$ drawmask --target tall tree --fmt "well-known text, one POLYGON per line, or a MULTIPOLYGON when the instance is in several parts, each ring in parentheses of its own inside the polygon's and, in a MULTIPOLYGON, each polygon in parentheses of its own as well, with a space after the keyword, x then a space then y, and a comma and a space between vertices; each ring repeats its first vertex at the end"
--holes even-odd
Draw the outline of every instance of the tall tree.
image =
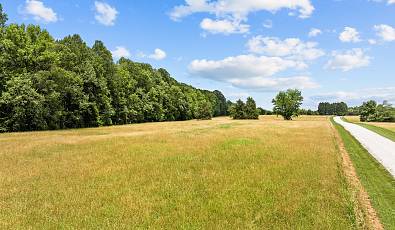
POLYGON ((44 97, 36 92, 30 79, 26 76, 18 76, 8 81, 6 87, 6 91, 1 94, 0 101, 0 131, 28 131, 42 129, 46 129, 47 125, 44 116, 44 97))
POLYGON ((245 114, 245 103, 240 99, 238 100, 237 100, 235 104, 230 108, 230 116, 234 119, 244 119, 246 117, 245 114))
POLYGON ((248 97, 246 103, 245 111, 247 119, 258 119, 259 115, 259 112, 256 107, 256 103, 252 97, 248 97))
POLYGON ((0 2, 0 27, 4 27, 8 19, 7 14, 4 13, 3 10, 2 4, 0 2))
POLYGON ((296 89, 289 89, 286 91, 280 91, 272 101, 274 105, 273 111, 277 114, 281 115, 286 120, 292 120, 292 117, 298 116, 299 114, 299 110, 301 103, 302 105, 303 98, 300 91, 296 89))
POLYGON ((360 116, 360 120, 363 121, 369 121, 371 116, 372 116, 376 113, 377 103, 375 101, 371 100, 370 101, 364 102, 362 106, 361 105, 360 116))

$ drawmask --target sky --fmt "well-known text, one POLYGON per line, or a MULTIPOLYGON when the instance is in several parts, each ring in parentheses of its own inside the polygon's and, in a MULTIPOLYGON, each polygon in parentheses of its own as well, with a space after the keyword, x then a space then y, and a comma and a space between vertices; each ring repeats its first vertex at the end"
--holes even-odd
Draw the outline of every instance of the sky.
POLYGON ((115 61, 121 57, 126 57, 134 61, 150 63, 154 68, 165 68, 177 80, 200 88, 212 90, 219 89, 229 100, 245 99, 250 95, 257 101, 257 105, 267 109, 273 108, 271 101, 278 91, 293 88, 301 89, 304 99, 303 108, 316 109, 318 103, 322 101, 336 102, 345 101, 351 107, 371 99, 381 102, 387 100, 395 105, 395 0, 206 0, 41 0, 1 0, 4 10, 8 15, 10 23, 38 24, 51 33, 57 40, 71 34, 79 34, 91 47, 95 40, 102 40, 113 55, 115 61))

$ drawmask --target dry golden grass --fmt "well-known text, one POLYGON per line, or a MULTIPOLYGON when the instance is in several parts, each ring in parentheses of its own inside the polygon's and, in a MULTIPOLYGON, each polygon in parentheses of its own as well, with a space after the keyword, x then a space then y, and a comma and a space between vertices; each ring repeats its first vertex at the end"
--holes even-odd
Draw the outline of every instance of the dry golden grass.
POLYGON ((346 120, 350 122, 360 122, 360 117, 358 116, 345 116, 346 120))
POLYGON ((337 149, 333 131, 327 117, 301 117, 294 121, 285 121, 274 116, 266 116, 257 121, 237 121, 226 118, 216 118, 210 121, 194 121, 154 123, 75 130, 0 134, 0 228, 131 228, 185 228, 226 229, 230 228, 325 229, 348 229, 356 227, 353 207, 342 170, 341 159, 337 149))

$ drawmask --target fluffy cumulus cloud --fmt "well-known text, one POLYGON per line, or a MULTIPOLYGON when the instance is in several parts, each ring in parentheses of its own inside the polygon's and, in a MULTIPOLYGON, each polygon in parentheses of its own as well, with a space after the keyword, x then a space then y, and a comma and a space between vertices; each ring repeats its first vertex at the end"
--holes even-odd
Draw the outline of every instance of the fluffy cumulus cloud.
POLYGON ((115 22, 118 12, 115 8, 104 2, 96 1, 95 2, 95 12, 96 10, 95 18, 98 22, 106 26, 113 26, 115 22))
POLYGON ((309 0, 264 0, 266 1, 258 0, 230 0, 226 1, 220 0, 213 1, 205 0, 186 0, 184 5, 176 6, 170 13, 170 17, 174 20, 179 20, 182 18, 195 13, 208 13, 216 16, 216 20, 211 20, 202 21, 201 26, 204 29, 208 28, 209 32, 215 31, 218 33, 225 30, 226 35, 234 31, 238 33, 242 33, 248 32, 248 25, 242 23, 247 21, 249 13, 260 11, 266 11, 275 12, 282 9, 288 9, 299 12, 299 18, 307 18, 311 16, 314 10, 314 7, 309 0), (206 26, 202 26, 203 23, 206 26))
POLYGON ((339 37, 340 41, 345 42, 355 42, 353 43, 359 42, 361 41, 359 33, 357 30, 357 29, 350 27, 345 27, 343 32, 340 33, 339 37))
POLYGON ((323 33, 322 32, 321 30, 316 28, 312 28, 308 34, 309 37, 315 37, 323 33))
POLYGON ((388 25, 382 24, 380 25, 376 25, 375 24, 374 29, 377 33, 377 37, 378 36, 384 41, 395 41, 395 28, 392 27, 388 25))
POLYGON ((45 6, 43 2, 38 0, 26 0, 22 13, 29 16, 33 16, 33 19, 37 21, 42 21, 46 23, 54 22, 58 21, 58 19, 57 15, 54 11, 54 10, 46 6, 45 6))
POLYGON ((221 33, 226 34, 245 33, 249 31, 249 25, 244 24, 239 21, 231 20, 223 19, 225 20, 213 20, 208 18, 204 18, 206 19, 203 19, 200 25, 202 29, 211 33, 216 34, 221 33))
POLYGON ((318 87, 310 78, 305 76, 277 78, 273 76, 280 72, 290 69, 296 69, 300 68, 300 63, 293 60, 288 60, 278 57, 257 56, 251 54, 249 55, 241 55, 227 58, 220 60, 193 60, 189 66, 189 70, 192 75, 203 77, 222 82, 229 83, 238 88, 253 89, 259 91, 268 91, 282 89, 289 87, 306 88, 318 87))
POLYGON ((126 48, 121 46, 117 46, 115 50, 110 52, 112 53, 112 54, 115 59, 119 59, 119 58, 123 57, 127 58, 131 56, 130 51, 126 48))
POLYGON ((149 58, 157 60, 162 60, 166 58, 167 56, 166 52, 158 48, 156 49, 155 49, 153 54, 148 55, 149 58))
POLYGON ((371 57, 367 56, 362 49, 358 48, 353 49, 345 51, 336 51, 332 52, 332 59, 328 61, 325 67, 328 69, 336 70, 340 70, 344 71, 344 72, 363 67, 368 66, 370 63, 371 57))
POLYGON ((286 59, 302 61, 312 61, 322 56, 326 53, 317 47, 318 44, 314 42, 304 42, 297 38, 288 38, 284 40, 274 37, 269 37, 257 36, 252 38, 247 42, 247 46, 250 52, 259 54, 263 54, 271 56, 283 57, 286 59))
POLYGON ((375 100, 379 102, 386 100, 395 105, 395 87, 383 87, 381 88, 369 88, 361 89, 357 91, 348 91, 350 92, 341 91, 326 93, 322 94, 314 95, 309 98, 316 103, 323 101, 336 102, 343 101, 348 103, 351 105, 360 105, 364 101, 371 100, 375 100))

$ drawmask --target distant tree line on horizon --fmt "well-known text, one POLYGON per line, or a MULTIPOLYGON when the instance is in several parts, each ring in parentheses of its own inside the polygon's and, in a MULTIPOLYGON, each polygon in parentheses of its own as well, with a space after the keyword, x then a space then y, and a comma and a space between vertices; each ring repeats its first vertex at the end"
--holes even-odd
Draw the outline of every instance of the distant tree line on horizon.
POLYGON ((346 103, 342 102, 335 103, 323 102, 319 103, 317 113, 320 115, 334 115, 343 116, 347 115, 356 116, 360 116, 360 120, 364 122, 374 121, 379 122, 395 122, 395 108, 389 103, 385 100, 382 104, 378 104, 374 99, 369 101, 365 102, 360 106, 348 107, 346 103))
POLYGON ((221 116, 227 114, 227 106, 226 99, 220 91, 211 91, 198 89, 186 84, 177 82, 165 69, 155 69, 149 64, 137 63, 123 57, 115 64, 111 53, 101 41, 96 41, 92 47, 88 47, 79 35, 68 36, 60 40, 56 40, 46 31, 35 25, 6 24, 7 15, 3 13, 0 3, 0 131, 5 132, 90 127, 135 123, 151 121, 169 121, 195 119, 209 119, 213 116, 221 116))
POLYGON ((318 109, 317 111, 319 115, 335 115, 342 116, 347 115, 348 111, 348 107, 346 103, 342 102, 332 103, 326 102, 322 102, 318 104, 318 109))

